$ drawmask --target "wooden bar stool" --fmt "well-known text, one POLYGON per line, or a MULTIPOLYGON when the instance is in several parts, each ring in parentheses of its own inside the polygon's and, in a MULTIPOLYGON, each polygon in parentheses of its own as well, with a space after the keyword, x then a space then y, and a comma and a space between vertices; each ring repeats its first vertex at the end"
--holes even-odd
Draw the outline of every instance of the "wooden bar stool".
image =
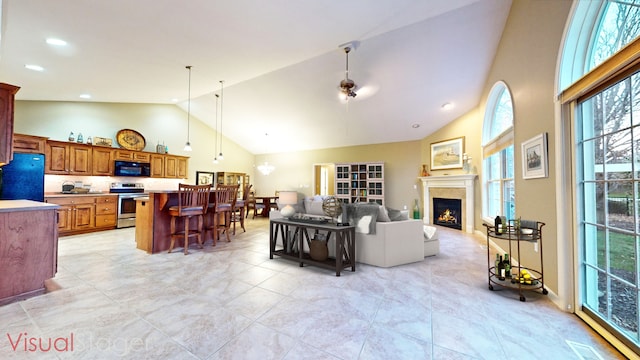
POLYGON ((200 248, 202 248, 203 218, 208 206, 210 190, 210 185, 190 185, 180 183, 178 193, 178 205, 169 207, 169 213, 171 216, 171 242, 168 252, 171 253, 175 243, 176 238, 184 238, 184 255, 188 254, 188 239, 192 236, 196 237, 200 248), (179 217, 184 221, 184 228, 181 230, 176 229, 176 222, 179 217), (193 217, 197 217, 198 224, 196 229, 190 229, 190 222, 193 217))
POLYGON ((236 232, 236 223, 240 221, 240 225, 244 232, 247 232, 244 225, 245 213, 247 210, 247 205, 249 193, 252 186, 251 184, 243 187, 242 199, 237 199, 233 209, 232 215, 233 233, 235 236, 236 232))
POLYGON ((216 189, 216 202, 214 219, 215 217, 215 228, 217 239, 221 232, 226 234, 227 242, 230 242, 229 232, 230 232, 233 209, 234 208, 239 186, 237 185, 218 185, 216 189))

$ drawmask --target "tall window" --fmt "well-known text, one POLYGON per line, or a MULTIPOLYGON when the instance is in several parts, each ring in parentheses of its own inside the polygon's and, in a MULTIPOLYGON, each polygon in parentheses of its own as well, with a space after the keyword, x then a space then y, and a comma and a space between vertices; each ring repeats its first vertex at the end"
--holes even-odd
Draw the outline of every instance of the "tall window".
POLYGON ((511 219, 515 219, 514 157, 513 134, 513 108, 511 95, 505 82, 499 82, 494 85, 489 95, 483 128, 483 174, 484 178, 483 189, 484 200, 483 205, 483 217, 492 218, 499 214, 511 219))
POLYGON ((574 109, 575 164, 577 244, 577 262, 578 315, 596 321, 637 353, 640 349, 640 336, 638 324, 640 317, 640 187, 640 65, 630 66, 622 73, 614 71, 638 60, 638 56, 626 58, 626 53, 619 51, 632 42, 637 46, 640 29, 640 0, 609 0, 602 1, 578 2, 566 37, 559 79, 567 99, 563 101, 574 109), (589 72, 597 66, 601 71, 589 72), (579 80, 584 74, 588 82, 579 80))

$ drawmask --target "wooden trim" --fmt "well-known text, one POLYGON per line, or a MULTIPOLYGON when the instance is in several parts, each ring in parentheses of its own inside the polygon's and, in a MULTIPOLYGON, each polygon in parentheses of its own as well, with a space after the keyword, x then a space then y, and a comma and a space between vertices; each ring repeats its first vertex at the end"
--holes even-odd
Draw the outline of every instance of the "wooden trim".
POLYGON ((562 104, 565 104, 574 100, 582 99, 590 96, 608 86, 636 71, 640 65, 640 39, 639 37, 611 57, 585 75, 562 92, 559 97, 562 104))

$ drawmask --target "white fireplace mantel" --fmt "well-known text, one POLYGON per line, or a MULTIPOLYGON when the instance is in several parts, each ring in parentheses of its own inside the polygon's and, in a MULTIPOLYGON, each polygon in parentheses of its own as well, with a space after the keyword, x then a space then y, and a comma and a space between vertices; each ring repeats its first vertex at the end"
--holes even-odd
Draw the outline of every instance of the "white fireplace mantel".
POLYGON ((430 189, 435 188, 465 188, 465 219, 464 229, 466 233, 474 233, 474 222, 475 214, 474 210, 475 206, 474 202, 475 196, 474 187, 476 174, 463 174, 461 175, 431 176, 423 177, 419 177, 423 185, 423 195, 424 213, 423 222, 427 224, 431 224, 433 220, 431 214, 432 210, 429 205, 430 203, 430 189))

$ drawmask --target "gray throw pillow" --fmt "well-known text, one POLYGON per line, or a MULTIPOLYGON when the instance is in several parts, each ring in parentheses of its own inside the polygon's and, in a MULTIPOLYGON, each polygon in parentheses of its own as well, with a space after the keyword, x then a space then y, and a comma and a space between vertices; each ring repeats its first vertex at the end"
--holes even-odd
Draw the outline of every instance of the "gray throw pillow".
POLYGON ((399 210, 394 209, 387 207, 387 211, 390 219, 392 221, 399 221, 408 220, 408 214, 407 212, 403 212, 399 210))

